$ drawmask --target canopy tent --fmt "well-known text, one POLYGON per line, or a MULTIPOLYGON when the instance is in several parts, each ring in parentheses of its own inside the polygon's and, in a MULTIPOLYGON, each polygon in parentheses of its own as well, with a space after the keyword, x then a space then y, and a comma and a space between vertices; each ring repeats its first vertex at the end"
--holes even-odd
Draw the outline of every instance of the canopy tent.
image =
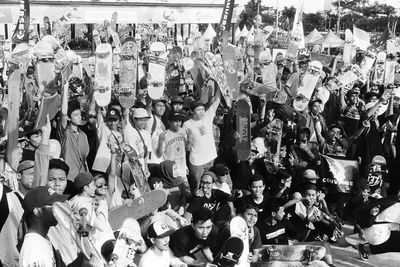
POLYGON ((325 48, 335 48, 344 46, 345 41, 341 39, 331 31, 329 31, 327 35, 319 40, 318 40, 313 44, 318 44, 322 46, 323 50, 325 48))
MULTIPOLYGON (((107 18, 111 19, 112 12, 118 12, 118 18, 117 23, 159 23, 165 20, 164 14, 169 14, 177 19, 173 22, 179 24, 204 23, 219 23, 224 5, 224 0, 204 0, 200 1, 194 0, 171 0, 162 2, 157 0, 131 0, 128 2, 124 1, 108 0, 95 1, 89 0, 72 0, 68 1, 62 0, 30 0, 31 23, 36 24, 41 24, 44 16, 48 16, 51 21, 57 20, 64 16, 68 16, 68 21, 62 21, 65 23, 77 24, 90 23, 102 23, 107 18)), ((0 23, 11 24, 15 23, 19 16, 19 1, 13 0, 2 0, 0 7, 0 23)), ((233 13, 232 22, 236 23, 237 20, 236 7, 233 13)))
POLYGON ((315 27, 314 30, 310 33, 304 38, 305 40, 305 44, 313 43, 321 39, 322 37, 323 39, 323 36, 315 27))

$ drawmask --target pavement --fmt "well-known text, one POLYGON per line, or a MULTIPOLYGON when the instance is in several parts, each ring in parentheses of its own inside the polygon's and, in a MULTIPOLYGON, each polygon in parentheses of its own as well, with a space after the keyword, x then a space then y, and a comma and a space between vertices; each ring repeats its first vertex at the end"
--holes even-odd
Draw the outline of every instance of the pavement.
POLYGON ((396 267, 400 266, 400 253, 387 253, 374 255, 370 255, 368 260, 366 261, 361 260, 357 249, 348 244, 345 240, 344 237, 353 233, 353 227, 349 225, 344 225, 342 231, 344 232, 344 236, 336 243, 331 246, 332 250, 333 262, 336 267, 396 267))

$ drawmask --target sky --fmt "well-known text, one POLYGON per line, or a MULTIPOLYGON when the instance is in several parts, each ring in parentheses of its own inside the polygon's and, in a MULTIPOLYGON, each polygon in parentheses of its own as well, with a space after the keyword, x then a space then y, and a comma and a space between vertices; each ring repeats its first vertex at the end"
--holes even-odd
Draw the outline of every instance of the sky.
MULTIPOLYGON (((323 11, 324 9, 325 4, 329 6, 329 3, 334 2, 331 0, 304 0, 304 12, 309 13, 313 13, 319 11, 323 11)), ((262 0, 262 5, 276 7, 277 2, 279 7, 277 8, 282 9, 286 6, 296 6, 297 0, 262 0)), ((400 8, 400 0, 370 0, 371 4, 375 2, 382 3, 386 3, 386 4, 394 6, 396 8, 400 8)), ((240 4, 238 5, 243 5, 247 4, 248 0, 237 0, 234 2, 240 4)))

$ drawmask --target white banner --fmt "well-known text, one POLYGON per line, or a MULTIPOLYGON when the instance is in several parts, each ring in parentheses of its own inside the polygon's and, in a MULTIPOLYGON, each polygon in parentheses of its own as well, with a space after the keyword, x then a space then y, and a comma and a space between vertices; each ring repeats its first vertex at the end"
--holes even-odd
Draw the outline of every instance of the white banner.
POLYGON ((371 45, 370 42, 370 34, 354 26, 353 29, 353 44, 357 46, 362 50, 366 51, 369 46, 371 45))

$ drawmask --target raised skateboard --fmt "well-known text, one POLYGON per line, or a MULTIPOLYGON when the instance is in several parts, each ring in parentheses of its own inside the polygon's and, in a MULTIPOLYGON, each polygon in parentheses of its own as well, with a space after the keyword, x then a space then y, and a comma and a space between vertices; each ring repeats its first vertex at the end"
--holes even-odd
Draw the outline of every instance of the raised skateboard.
MULTIPOLYGON (((223 247, 214 259, 213 264, 218 267, 232 267, 237 266, 239 259, 241 256, 243 252, 244 246, 243 241, 238 237, 231 237, 225 241, 223 247)), ((213 265, 208 265, 211 266, 213 265)))
POLYGON ((112 50, 111 45, 106 43, 101 43, 103 44, 98 45, 96 49, 96 60, 95 73, 94 94, 94 98, 97 104, 102 107, 106 106, 110 103, 111 99, 111 94, 112 72, 112 50))
POLYGON ((48 86, 55 78, 54 52, 52 46, 48 43, 43 41, 39 41, 36 45, 34 49, 34 53, 37 60, 37 73, 38 77, 39 93, 42 94, 49 91, 48 86))
POLYGON ((86 220, 87 210, 82 208, 79 215, 75 214, 71 208, 70 204, 68 202, 60 203, 62 202, 57 202, 52 205, 52 210, 55 217, 57 221, 59 226, 69 233, 72 238, 75 242, 78 247, 85 257, 89 260, 93 256, 97 257, 104 265, 106 263, 100 251, 96 249, 95 242, 92 237, 95 230, 94 230, 93 226, 89 225, 86 220))
POLYGON ((395 81, 395 72, 396 66, 398 63, 394 60, 386 60, 385 70, 385 74, 384 83, 386 85, 393 85, 395 81))
POLYGON ((77 55, 73 50, 66 50, 65 53, 69 60, 72 64, 72 71, 71 75, 80 79, 83 79, 83 73, 82 60, 81 56, 77 55))
POLYGON ((261 257, 261 261, 268 262, 278 261, 293 262, 305 262, 309 263, 316 260, 321 260, 325 256, 326 250, 323 246, 313 245, 264 245, 260 252, 261 257))
POLYGON ((237 73, 237 61, 236 56, 235 47, 231 45, 228 45, 223 48, 223 57, 224 71, 229 89, 231 87, 233 99, 237 99, 239 95, 239 89, 238 82, 239 84, 237 73))
POLYGON ((120 57, 119 87, 119 101, 123 108, 131 108, 134 104, 136 93, 137 67, 137 60, 138 52, 137 45, 134 38, 128 36, 123 42, 120 57))
POLYGON ((351 64, 352 60, 352 51, 353 41, 353 37, 352 33, 350 29, 346 29, 345 32, 345 42, 343 50, 343 57, 344 65, 346 66, 351 64))
POLYGON ((267 128, 265 136, 266 151, 264 156, 266 161, 267 162, 276 166, 278 165, 281 143, 282 136, 283 122, 276 118, 274 120, 267 125, 267 128))
POLYGON ((111 228, 115 231, 121 228, 124 221, 129 218, 138 219, 149 214, 164 205, 167 200, 167 193, 163 190, 157 189, 146 193, 139 197, 133 200, 132 204, 128 206, 125 204, 121 206, 114 208, 109 211, 109 221, 111 228))
POLYGON ((239 256, 238 263, 234 266, 241 267, 250 267, 250 264, 247 259, 248 259, 249 251, 250 251, 249 246, 249 229, 246 222, 242 217, 238 216, 235 216, 230 222, 230 231, 231 237, 236 237, 240 238, 243 244, 243 247, 241 255, 239 256))
POLYGON ((59 110, 61 103, 61 96, 57 93, 49 96, 42 96, 39 112, 36 119, 35 125, 34 129, 39 129, 46 124, 46 119, 48 114, 50 120, 51 120, 55 117, 59 110))
POLYGON ((309 71, 307 71, 303 79, 302 85, 299 87, 295 100, 294 99, 293 105, 294 109, 300 112, 306 109, 319 79, 319 74, 315 74, 309 71))
POLYGON ((51 24, 48 16, 44 16, 43 19, 43 35, 51 35, 51 24))
POLYGON ((375 67, 374 69, 372 83, 377 85, 381 85, 384 83, 385 71, 386 53, 387 52, 381 51, 379 52, 378 53, 376 59, 375 67))
POLYGON ((368 76, 375 62, 377 55, 376 49, 372 47, 370 48, 368 48, 364 55, 364 57, 361 62, 360 65, 360 70, 362 74, 366 77, 368 76))
POLYGON ((165 71, 167 60, 167 56, 165 52, 165 44, 158 42, 151 44, 150 50, 153 53, 148 56, 148 62, 149 60, 148 67, 148 92, 149 96, 153 99, 160 99, 163 95, 164 91, 165 79, 165 71))
POLYGON ((239 161, 245 161, 249 158, 251 150, 251 138, 250 115, 251 117, 250 110, 250 106, 248 102, 243 99, 239 99, 236 105, 236 123, 238 132, 240 137, 236 144, 236 149, 237 157, 239 161))
POLYGON ((174 46, 169 52, 167 56, 167 62, 165 68, 165 78, 166 82, 165 86, 169 96, 172 97, 178 95, 181 87, 185 84, 183 75, 184 69, 180 61, 182 59, 183 55, 182 49, 178 46, 174 46))

